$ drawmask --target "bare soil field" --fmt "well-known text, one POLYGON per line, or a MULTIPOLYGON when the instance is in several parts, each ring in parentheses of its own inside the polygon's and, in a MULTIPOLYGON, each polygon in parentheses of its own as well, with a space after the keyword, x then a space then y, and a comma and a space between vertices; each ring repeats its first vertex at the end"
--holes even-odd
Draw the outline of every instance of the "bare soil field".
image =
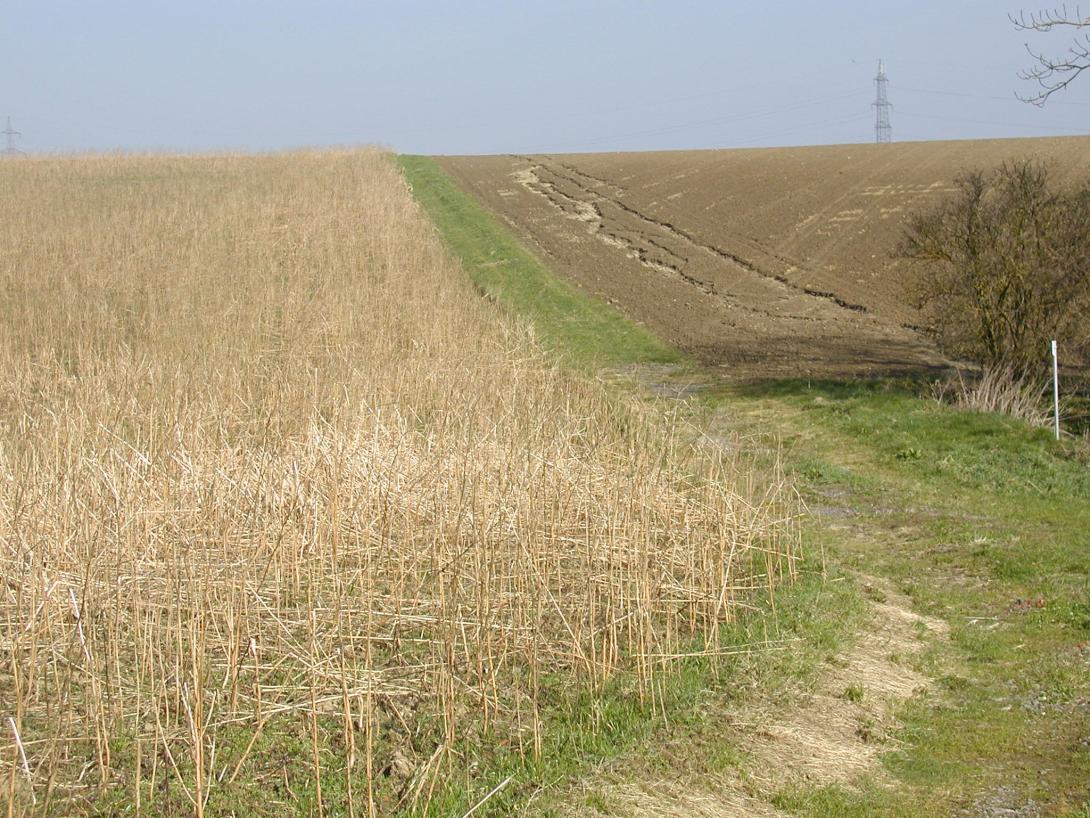
POLYGON ((1090 176, 1090 137, 640 153, 443 157, 438 160, 462 187, 479 198, 556 270, 705 362, 736 378, 882 375, 939 370, 948 364, 921 332, 922 318, 911 302, 912 269, 894 254, 909 214, 951 193, 958 173, 1032 155, 1048 162, 1061 183, 1090 176))

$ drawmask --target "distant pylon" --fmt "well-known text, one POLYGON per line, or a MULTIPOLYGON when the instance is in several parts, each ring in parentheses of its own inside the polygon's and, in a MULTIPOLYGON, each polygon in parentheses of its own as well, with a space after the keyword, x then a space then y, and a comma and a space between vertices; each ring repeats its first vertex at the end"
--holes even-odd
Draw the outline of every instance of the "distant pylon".
POLYGON ((22 136, 21 133, 13 129, 10 116, 8 116, 6 129, 2 132, 6 139, 6 145, 2 152, 2 156, 9 157, 23 155, 23 152, 16 148, 16 138, 22 136))
POLYGON ((877 144, 891 143, 891 125, 889 113, 892 106, 889 102, 887 94, 888 84, 888 79, 885 73, 883 61, 879 59, 878 73, 875 79, 876 91, 876 101, 872 104, 876 111, 875 134, 877 144))

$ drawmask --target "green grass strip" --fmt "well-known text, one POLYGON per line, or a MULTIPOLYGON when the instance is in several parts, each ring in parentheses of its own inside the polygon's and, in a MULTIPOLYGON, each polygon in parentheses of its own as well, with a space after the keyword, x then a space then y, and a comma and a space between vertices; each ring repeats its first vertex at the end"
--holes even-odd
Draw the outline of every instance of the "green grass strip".
POLYGON ((614 308, 580 291, 572 284, 556 276, 471 196, 459 188, 447 173, 430 157, 402 155, 397 160, 415 195, 439 231, 448 249, 461 263, 475 284, 487 295, 532 322, 544 346, 582 366, 601 367, 648 363, 667 363, 683 361, 683 355, 614 308))
MULTIPOLYGON (((710 411, 729 413, 737 431, 765 441, 789 440, 788 465, 805 497, 828 512, 810 519, 805 533, 812 546, 820 542, 836 579, 856 572, 890 579, 922 611, 947 620, 951 633, 914 661, 937 685, 898 708, 900 725, 882 760, 894 786, 792 786, 773 799, 781 809, 813 818, 874 815, 929 818, 962 810, 980 794, 1008 792, 1017 807, 1031 797, 1058 815, 1090 818, 1085 780, 1090 767, 1087 654, 1090 637, 1090 465, 1084 444, 1052 441, 1049 432, 994 415, 956 411, 922 397, 919 383, 781 381, 713 390, 700 397, 710 411), (1016 602, 1028 599, 1043 602, 1023 611, 1016 602)), ((663 774, 674 775, 676 765, 699 777, 703 767, 669 755, 679 746, 697 759, 732 758, 734 740, 714 715, 731 709, 734 690, 749 684, 766 691, 810 675, 823 657, 834 656, 861 616, 857 587, 809 576, 777 598, 777 616, 756 613, 722 633, 723 644, 744 643, 771 629, 774 638, 798 638, 792 651, 778 656, 758 653, 722 676, 695 658, 664 690, 672 729, 657 735, 654 717, 626 696, 622 678, 595 702, 558 696, 545 718, 545 742, 537 762, 500 756, 447 786, 452 806, 472 803, 489 782, 516 777, 486 815, 512 814, 537 787, 574 778, 600 760, 630 750, 652 759, 661 746, 663 774)), ((676 360, 665 346, 609 308, 560 281, 453 183, 432 160, 403 156, 401 166, 449 245, 482 289, 534 321, 551 347, 592 363, 676 360)))
MULTIPOLYGON (((855 625, 861 604, 854 587, 847 583, 829 584, 821 574, 807 573, 800 582, 778 592, 776 614, 761 608, 722 628, 717 644, 728 648, 786 639, 797 647, 791 652, 754 650, 725 660, 694 655, 662 686, 657 702, 643 702, 635 695, 632 674, 621 673, 599 692, 581 692, 548 677, 542 679, 542 750, 537 758, 517 752, 503 736, 477 736, 460 744, 455 755, 465 761, 447 774, 428 806, 408 814, 423 817, 461 814, 496 784, 511 777, 510 784, 473 814, 489 818, 525 810, 527 799, 579 778, 598 764, 651 741, 667 713, 673 731, 683 731, 712 755, 733 756, 735 748, 718 727, 707 723, 710 713, 732 708, 754 689, 789 687, 812 672, 820 657, 834 651, 855 625)), ((432 158, 401 155, 397 160, 416 197, 438 229, 451 255, 459 260, 475 285, 505 308, 532 322, 543 344, 566 361, 592 370, 635 364, 670 363, 689 364, 684 355, 607 304, 597 300, 557 276, 470 195, 463 191, 432 158)), ((548 796, 538 799, 537 814, 552 816, 559 807, 548 796)), ((650 763, 669 764, 648 748, 650 763)))

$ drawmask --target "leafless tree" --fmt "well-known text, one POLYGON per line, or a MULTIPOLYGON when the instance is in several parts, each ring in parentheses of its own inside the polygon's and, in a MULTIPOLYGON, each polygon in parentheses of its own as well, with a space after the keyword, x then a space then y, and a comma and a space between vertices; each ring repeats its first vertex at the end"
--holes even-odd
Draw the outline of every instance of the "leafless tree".
POLYGON ((1039 89, 1037 93, 1019 98, 1040 107, 1055 93, 1066 88, 1084 71, 1090 68, 1090 16, 1084 16, 1078 6, 1069 11, 1067 5, 1049 10, 1029 13, 1023 11, 1016 15, 1008 16, 1018 31, 1047 33, 1057 29, 1068 29, 1074 32, 1074 37, 1066 52, 1053 56, 1037 50, 1027 43, 1026 50, 1036 63, 1018 75, 1023 79, 1036 83, 1039 89))
POLYGON ((920 265, 917 294, 939 343, 953 355, 1023 378, 1039 371, 1049 339, 1059 339, 1075 358, 1085 361, 1090 352, 1086 315, 1090 312, 1090 189, 1059 190, 1050 184, 1047 167, 1031 159, 1005 164, 992 172, 966 172, 957 181, 958 192, 948 200, 911 216, 900 249, 901 254, 920 265))

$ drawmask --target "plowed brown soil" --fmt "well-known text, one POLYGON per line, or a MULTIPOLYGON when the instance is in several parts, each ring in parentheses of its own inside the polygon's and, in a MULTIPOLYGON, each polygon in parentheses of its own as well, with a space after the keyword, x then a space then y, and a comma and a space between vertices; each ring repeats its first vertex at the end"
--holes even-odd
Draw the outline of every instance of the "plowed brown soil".
POLYGON ((703 361, 739 378, 881 375, 939 370, 948 364, 920 331, 922 319, 911 303, 912 268, 893 255, 909 213, 950 194, 958 172, 1034 155, 1050 163, 1059 182, 1090 177, 1090 137, 1065 138, 646 153, 518 156, 444 157, 438 160, 463 188, 475 195, 560 273, 593 294, 607 300, 703 361))

